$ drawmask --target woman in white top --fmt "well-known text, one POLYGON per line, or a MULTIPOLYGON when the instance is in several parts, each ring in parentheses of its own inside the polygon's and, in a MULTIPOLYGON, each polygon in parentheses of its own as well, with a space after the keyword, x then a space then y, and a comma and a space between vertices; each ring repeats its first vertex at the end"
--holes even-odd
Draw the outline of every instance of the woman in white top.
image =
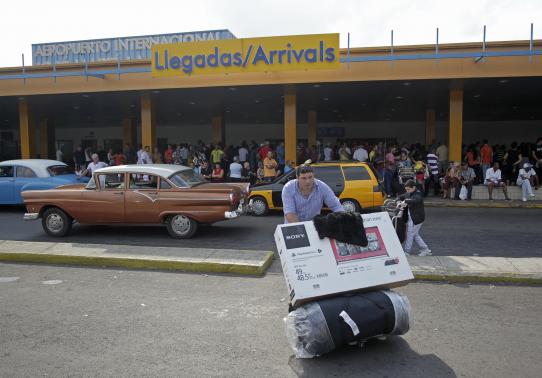
POLYGON ((242 166, 239 162, 239 158, 238 156, 234 156, 233 160, 235 160, 230 164, 229 171, 230 169, 229 176, 231 180, 231 181, 236 182, 240 181, 242 177, 242 166))

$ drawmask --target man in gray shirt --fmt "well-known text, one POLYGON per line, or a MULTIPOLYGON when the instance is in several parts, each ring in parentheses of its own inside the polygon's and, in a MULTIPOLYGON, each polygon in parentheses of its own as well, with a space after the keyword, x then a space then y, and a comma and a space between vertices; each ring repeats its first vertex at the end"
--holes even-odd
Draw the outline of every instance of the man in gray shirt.
MULTIPOLYGON (((461 185, 466 186, 467 190, 467 200, 471 200, 473 183, 476 175, 473 169, 469 167, 467 162, 462 162, 461 167, 459 174, 459 178, 461 185)), ((459 196, 461 187, 459 186, 455 191, 455 199, 459 199, 459 196)))

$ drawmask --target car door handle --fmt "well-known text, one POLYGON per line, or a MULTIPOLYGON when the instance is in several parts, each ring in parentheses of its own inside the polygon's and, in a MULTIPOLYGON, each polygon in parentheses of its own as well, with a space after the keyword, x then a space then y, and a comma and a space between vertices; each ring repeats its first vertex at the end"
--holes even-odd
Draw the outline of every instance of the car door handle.
POLYGON ((117 195, 122 195, 125 193, 123 192, 115 192, 112 194, 117 195))

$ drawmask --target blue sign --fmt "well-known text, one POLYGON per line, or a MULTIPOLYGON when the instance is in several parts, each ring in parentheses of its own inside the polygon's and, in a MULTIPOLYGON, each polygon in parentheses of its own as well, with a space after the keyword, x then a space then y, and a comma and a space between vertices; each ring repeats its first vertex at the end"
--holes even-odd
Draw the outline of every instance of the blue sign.
POLYGON ((36 44, 32 44, 32 59, 33 65, 47 65, 69 63, 99 62, 123 60, 151 59, 151 47, 156 44, 164 44, 232 39, 236 38, 228 29, 219 30, 140 36, 102 39, 36 44))

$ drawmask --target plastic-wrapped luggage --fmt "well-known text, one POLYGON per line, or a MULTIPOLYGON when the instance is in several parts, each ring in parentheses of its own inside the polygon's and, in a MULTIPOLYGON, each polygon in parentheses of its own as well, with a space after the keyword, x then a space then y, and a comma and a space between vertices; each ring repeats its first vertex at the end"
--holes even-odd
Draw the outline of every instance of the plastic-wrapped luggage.
POLYGON ((409 330, 410 306, 407 296, 394 292, 381 290, 345 296, 341 296, 319 300, 302 306, 291 312, 285 318, 287 338, 297 358, 310 358, 324 354, 348 344, 362 342, 368 339, 384 335, 403 335, 409 330))

